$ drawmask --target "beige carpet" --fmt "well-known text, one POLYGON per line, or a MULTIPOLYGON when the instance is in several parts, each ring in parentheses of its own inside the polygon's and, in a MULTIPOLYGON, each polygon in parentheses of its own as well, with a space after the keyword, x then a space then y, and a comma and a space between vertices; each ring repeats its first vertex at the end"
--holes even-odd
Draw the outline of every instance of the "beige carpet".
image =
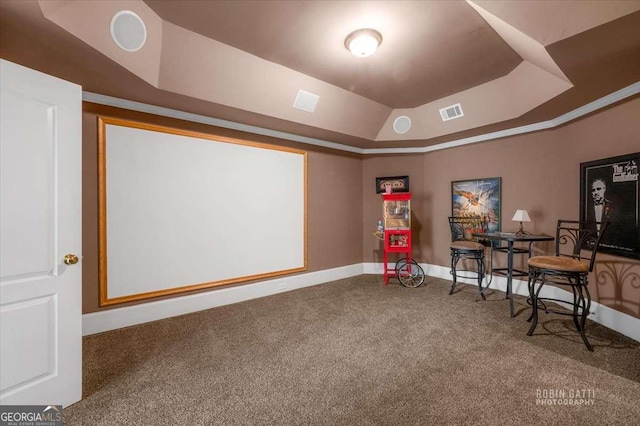
POLYGON ((402 287, 395 281, 384 287, 380 276, 367 275, 92 336, 84 338, 84 400, 64 410, 65 423, 71 425, 405 425, 462 424, 507 425, 514 424, 602 424, 636 425, 640 418, 640 343, 589 321, 587 333, 596 351, 588 352, 569 317, 542 314, 535 336, 527 337, 529 309, 524 298, 516 296, 516 318, 509 318, 509 305, 502 292, 489 292, 487 301, 474 302, 474 287, 460 284, 458 293, 448 296, 448 281, 429 278, 423 287, 412 289, 402 287))

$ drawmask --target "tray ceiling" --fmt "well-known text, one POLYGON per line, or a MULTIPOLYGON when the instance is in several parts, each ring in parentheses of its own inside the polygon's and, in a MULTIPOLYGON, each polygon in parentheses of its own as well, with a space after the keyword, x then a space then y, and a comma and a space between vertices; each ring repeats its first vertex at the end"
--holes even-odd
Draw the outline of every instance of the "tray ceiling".
POLYGON ((510 128, 551 120, 639 81, 640 70, 640 1, 335 1, 199 1, 147 0, 143 1, 3 0, 0 4, 0 53, 3 58, 81 84, 85 91, 345 145, 359 149, 422 148, 510 128), (135 53, 119 49, 110 37, 109 25, 114 13, 129 9, 141 17, 147 29, 147 43, 135 53), (357 28, 376 28, 384 38, 375 56, 355 58, 344 47, 344 37, 357 28), (320 96, 313 114, 292 107, 299 89, 320 96), (438 109, 460 103, 465 115, 457 120, 442 122, 438 109), (392 123, 400 116, 408 116, 413 126, 404 134, 395 133, 392 123))

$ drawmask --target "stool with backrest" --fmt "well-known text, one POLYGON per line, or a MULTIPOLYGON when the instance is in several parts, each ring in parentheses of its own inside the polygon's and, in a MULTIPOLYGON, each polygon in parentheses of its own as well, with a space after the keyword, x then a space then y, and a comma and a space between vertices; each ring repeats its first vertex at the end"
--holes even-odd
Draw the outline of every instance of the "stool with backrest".
POLYGON ((449 295, 454 294, 459 272, 470 273, 474 276, 468 275, 460 276, 460 278, 472 278, 477 280, 478 286, 478 294, 486 301, 482 284, 485 274, 485 245, 472 236, 473 233, 485 233, 487 230, 487 220, 479 217, 448 217, 449 221, 452 241, 450 246, 451 260, 451 267, 452 283, 449 295), (460 260, 470 260, 475 261, 476 266, 476 270, 458 270, 457 265, 460 260))
POLYGON ((558 314, 572 316, 575 325, 588 349, 594 351, 585 334, 586 319, 589 314, 591 299, 588 287, 588 275, 593 269, 597 250, 602 236, 608 226, 607 222, 580 221, 558 220, 555 244, 555 256, 535 256, 528 259, 529 271, 529 280, 528 285, 532 312, 528 320, 532 323, 527 335, 531 336, 536 328, 538 321, 538 312, 541 308, 547 313, 553 312, 558 314), (552 298, 540 297, 540 292, 547 283, 571 288, 573 295, 573 302, 552 298), (572 311, 551 309, 546 304, 549 300, 568 307, 572 311), (582 256, 582 252, 589 252, 588 256, 582 256))

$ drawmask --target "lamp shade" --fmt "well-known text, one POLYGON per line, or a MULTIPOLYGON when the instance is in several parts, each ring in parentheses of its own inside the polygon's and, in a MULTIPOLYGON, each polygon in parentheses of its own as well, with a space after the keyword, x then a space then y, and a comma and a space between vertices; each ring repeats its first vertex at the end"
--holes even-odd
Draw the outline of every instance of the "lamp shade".
POLYGON ((530 222, 531 221, 527 211, 525 210, 517 210, 514 215, 512 219, 512 221, 526 222, 530 222))

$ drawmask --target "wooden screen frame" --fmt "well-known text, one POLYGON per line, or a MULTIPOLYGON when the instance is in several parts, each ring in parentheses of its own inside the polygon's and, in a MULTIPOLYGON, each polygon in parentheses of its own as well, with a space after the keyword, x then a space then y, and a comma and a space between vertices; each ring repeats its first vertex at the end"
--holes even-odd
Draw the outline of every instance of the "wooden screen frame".
POLYGON ((307 159, 307 152, 299 149, 278 146, 252 141, 244 140, 145 123, 103 116, 98 116, 98 148, 99 222, 99 306, 106 306, 136 301, 141 301, 162 296, 174 295, 191 291, 268 278, 307 271, 308 262, 307 217, 307 178, 308 174, 307 159), (303 213, 303 234, 302 239, 303 252, 302 256, 303 266, 282 270, 204 282, 117 297, 108 297, 107 254, 107 143, 107 125, 112 125, 207 140, 211 142, 233 144, 249 147, 279 151, 294 154, 302 155, 303 213))

